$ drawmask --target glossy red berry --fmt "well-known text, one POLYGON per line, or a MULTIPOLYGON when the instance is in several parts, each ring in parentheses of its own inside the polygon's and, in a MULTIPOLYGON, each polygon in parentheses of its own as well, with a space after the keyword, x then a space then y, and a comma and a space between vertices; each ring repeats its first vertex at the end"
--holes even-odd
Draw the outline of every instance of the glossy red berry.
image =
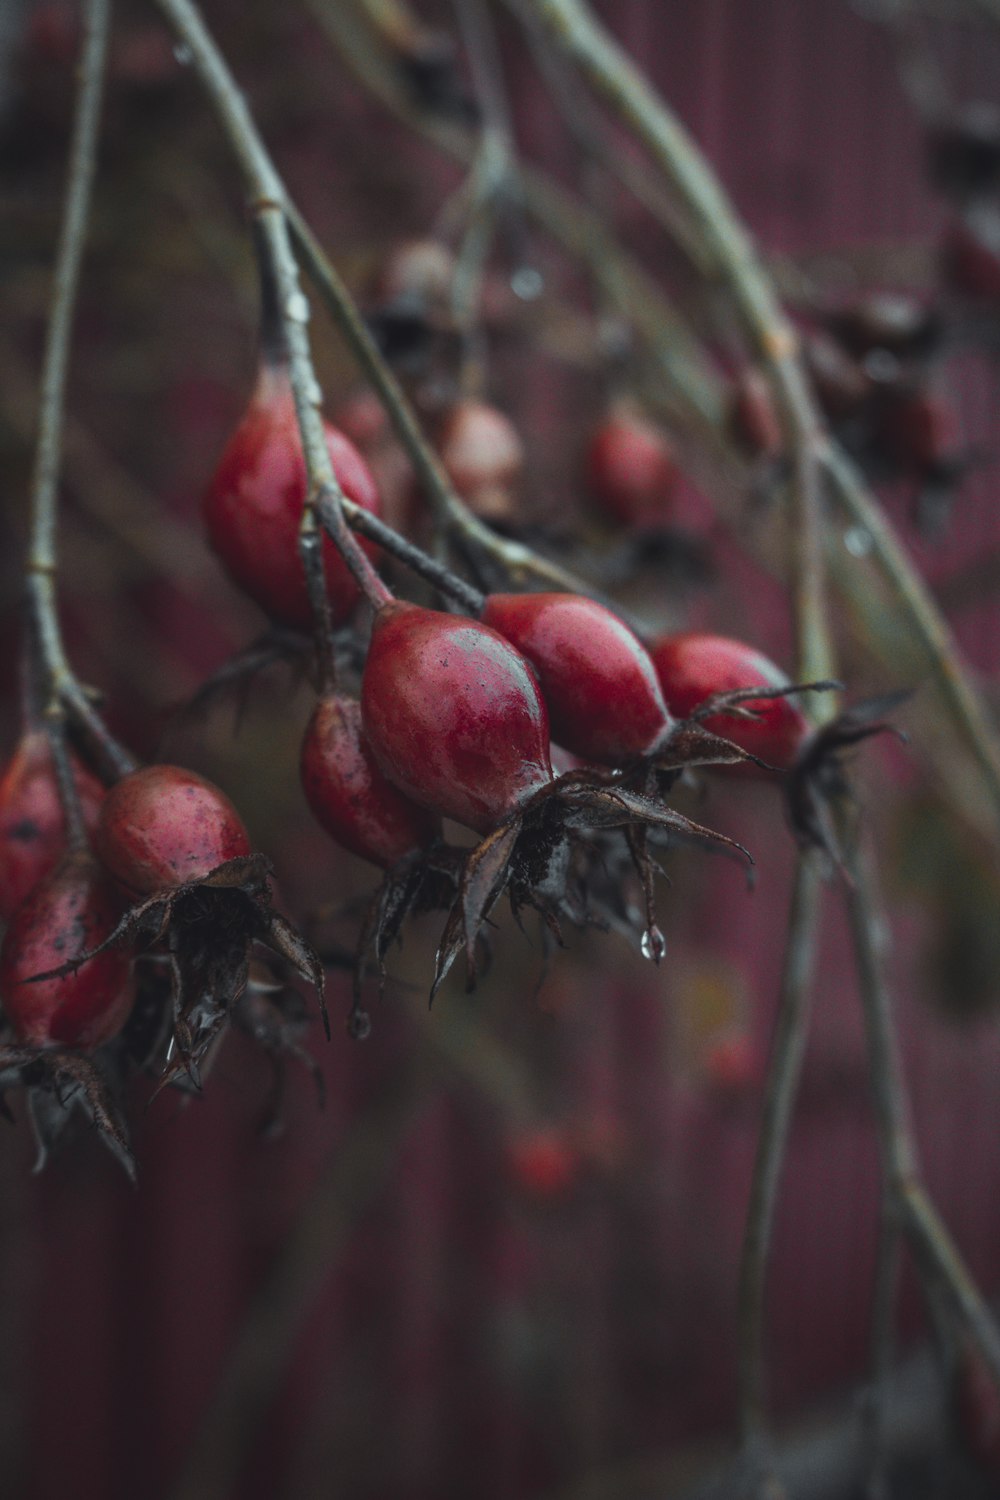
MULTIPOLYGON (((661 638, 650 650, 667 705, 679 719, 688 716, 711 695, 743 688, 780 688, 789 686, 789 680, 773 662, 750 645, 737 639, 700 633, 687 633, 661 638)), ((758 717, 747 719, 722 712, 705 720, 705 728, 725 737, 771 765, 786 769, 793 764, 811 728, 798 703, 786 697, 756 701, 748 705, 758 717)))
POLYGON ((360 702, 335 693, 319 699, 302 742, 300 768, 302 785, 311 809, 323 828, 343 847, 376 865, 389 868, 411 852, 429 845, 440 832, 440 819, 407 798, 381 771, 363 733, 360 702))
POLYGON ((94 841, 100 860, 121 884, 134 894, 145 895, 201 879, 223 862, 251 854, 250 839, 235 807, 217 786, 192 771, 171 765, 155 764, 125 776, 109 790, 104 802, 94 841))
MULTIPOLYGON (((7 919, 38 882, 54 868, 65 849, 65 826, 47 733, 39 727, 26 730, 0 778, 0 918, 7 919)), ((73 770, 85 826, 90 833, 94 831, 105 792, 102 784, 73 757, 73 770)))
MULTIPOLYGON (((298 533, 307 492, 307 479, 290 383, 285 367, 265 364, 245 415, 231 437, 204 496, 203 512, 210 542, 235 582, 277 623, 307 631, 312 623, 304 572, 298 549, 298 533)), ((376 515, 381 513, 377 488, 367 465, 352 443, 328 422, 325 431, 328 452, 339 483, 348 499, 376 515)), ((358 601, 359 590, 335 546, 325 537, 322 551, 333 623, 342 623, 358 601)), ((371 557, 377 553, 369 544, 364 544, 371 557)))
POLYGON ((68 975, 29 983, 30 977, 59 967, 100 944, 111 934, 120 916, 121 903, 109 879, 88 854, 72 853, 38 884, 13 915, 0 950, 0 995, 5 1015, 19 1041, 38 1047, 54 1045, 86 1049, 101 1045, 118 1033, 128 1017, 134 996, 130 956, 118 948, 108 948, 68 975))
POLYGON ((480 618, 512 643, 536 671, 547 707, 553 738, 562 746, 585 759, 611 765, 623 765, 653 751, 673 727, 650 655, 632 631, 607 608, 578 594, 543 593, 537 594, 495 594, 488 596, 480 618))
POLYGON ((649 527, 661 525, 669 519, 678 475, 678 466, 672 445, 656 427, 642 418, 623 408, 607 415, 594 432, 587 447, 585 461, 585 481, 591 494, 612 521, 627 527, 649 527))
POLYGON ((538 685, 526 661, 501 635, 479 622, 395 601, 377 612, 363 678, 361 699, 364 730, 377 761, 391 781, 415 802, 485 834, 551 781, 548 716, 538 685))
POLYGON ((455 404, 447 414, 439 434, 438 442, 442 462, 456 489, 476 515, 485 520, 495 522, 511 520, 514 509, 514 488, 524 466, 524 448, 516 428, 509 418, 495 407, 475 400, 464 400, 455 404))

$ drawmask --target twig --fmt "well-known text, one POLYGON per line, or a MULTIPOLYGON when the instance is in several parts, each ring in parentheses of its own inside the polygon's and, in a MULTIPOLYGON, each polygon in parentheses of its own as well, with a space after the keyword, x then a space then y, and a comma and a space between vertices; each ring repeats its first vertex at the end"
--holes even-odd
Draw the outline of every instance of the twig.
MULTIPOLYGON (((483 608, 485 596, 445 565, 433 558, 370 512, 345 499, 344 513, 350 527, 377 543, 417 575, 423 578, 441 593, 450 598, 469 614, 478 615, 483 608)), ((327 530, 332 523, 328 502, 321 496, 317 503, 317 513, 321 523, 327 530)))
POLYGON ((501 63, 491 20, 483 0, 454 0, 481 114, 479 143, 463 195, 466 205, 467 222, 454 267, 451 298, 452 314, 464 345, 460 381, 463 391, 474 394, 482 380, 482 353, 474 358, 474 349, 483 342, 475 337, 483 272, 495 234, 500 210, 510 206, 500 201, 518 191, 509 112, 503 86, 501 63))
POLYGON ((326 681, 332 677, 330 617, 323 567, 321 537, 315 506, 321 494, 328 502, 332 536, 360 588, 375 608, 391 596, 347 526, 343 513, 344 497, 327 449, 320 410, 322 396, 313 364, 307 326, 311 309, 301 287, 286 218, 286 191, 226 62, 211 37, 196 6, 188 0, 157 0, 161 10, 190 52, 191 61, 213 105, 243 173, 257 224, 256 245, 273 282, 273 299, 267 305, 280 321, 309 485, 300 531, 300 546, 314 619, 318 653, 326 681))
POLYGON ((996 812, 1000 816, 1000 753, 992 727, 962 665, 959 651, 947 624, 922 580, 910 564, 902 545, 876 503, 869 496, 846 457, 831 445, 825 446, 820 457, 834 496, 854 525, 862 527, 871 539, 873 553, 927 654, 943 698, 947 702, 983 774, 996 812))
POLYGON ((820 908, 822 868, 818 851, 810 850, 799 854, 793 890, 777 1021, 773 1039, 742 1252, 739 1288, 739 1418, 741 1445, 748 1454, 760 1453, 765 1446, 764 1313, 766 1277, 781 1170, 783 1166, 806 1041, 820 908))
POLYGON ((849 879, 846 895, 856 956, 865 1023, 870 1072, 882 1161, 883 1178, 890 1208, 896 1212, 922 1275, 940 1289, 958 1326, 968 1331, 1000 1387, 1000 1332, 920 1180, 917 1154, 912 1132, 889 990, 884 973, 884 951, 888 940, 887 929, 878 904, 870 857, 855 837, 844 838, 849 879))
POLYGON ((83 823, 66 745, 65 728, 67 713, 79 722, 96 741, 115 775, 134 768, 132 758, 113 740, 69 666, 59 623, 56 591, 58 486, 61 461, 65 389, 77 290, 85 245, 95 167, 110 14, 110 0, 87 0, 75 111, 69 157, 66 192, 54 276, 54 286, 48 325, 39 405, 37 445, 31 492, 31 529, 26 571, 31 624, 26 631, 24 649, 28 660, 36 663, 43 680, 44 711, 70 844, 85 842, 83 823))
POLYGON ((865 1500, 889 1500, 887 1473, 889 1454, 888 1436, 895 1341, 895 1315, 899 1281, 901 1237, 898 1209, 884 1194, 877 1257, 872 1316, 870 1385, 862 1396, 860 1409, 863 1464, 865 1471, 865 1500))

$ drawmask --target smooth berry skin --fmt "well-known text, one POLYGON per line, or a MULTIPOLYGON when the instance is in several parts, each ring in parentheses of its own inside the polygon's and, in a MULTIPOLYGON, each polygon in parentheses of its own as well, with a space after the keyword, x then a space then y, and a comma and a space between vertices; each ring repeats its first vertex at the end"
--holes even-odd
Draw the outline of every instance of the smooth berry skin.
POLYGON ((383 774, 364 736, 360 702, 333 693, 320 699, 307 726, 301 749, 300 772, 304 793, 315 818, 337 843, 368 862, 388 869, 408 855, 431 844, 440 833, 440 819, 410 800, 383 774))
MULTIPOLYGON (((0 919, 8 919, 33 888, 54 868, 66 849, 65 823, 48 738, 43 728, 30 728, 24 733, 0 779, 0 919)), ((103 785, 74 757, 70 757, 85 827, 90 834, 95 830, 105 792, 103 785)))
MULTIPOLYGON (((649 649, 666 701, 675 717, 686 718, 708 698, 718 693, 745 688, 784 688, 790 681, 766 655, 738 639, 699 633, 686 633, 662 638, 649 649)), ((726 738, 776 768, 787 769, 793 765, 810 731, 810 724, 794 700, 779 698, 754 701, 747 706, 759 717, 748 719, 723 713, 705 719, 703 727, 726 738)))
POLYGON ((95 851, 106 868, 131 894, 142 896, 202 879, 222 863, 252 853, 249 837, 236 808, 217 786, 192 771, 171 765, 153 764, 125 776, 107 792, 94 840, 95 851))
MULTIPOLYGON (((307 494, 307 477, 290 382, 285 367, 264 365, 245 415, 228 442, 203 499, 203 515, 211 545, 238 586, 278 624, 307 631, 313 627, 303 565, 299 553, 299 529, 307 494)), ((382 515, 378 491, 367 464, 348 437, 324 421, 327 448, 335 474, 347 499, 376 515, 382 515)), ((323 556, 332 623, 342 624, 359 600, 359 589, 331 539, 323 537, 323 556)), ((377 556, 377 548, 362 542, 371 557, 377 556)))
POLYGON ((672 445, 653 425, 627 411, 610 413, 594 431, 587 446, 584 469, 586 484, 592 496, 611 521, 624 527, 650 528, 669 521, 678 475, 678 466, 672 445))
POLYGON ((4 1013, 19 1042, 32 1046, 90 1050, 111 1039, 123 1028, 134 999, 131 958, 119 948, 109 948, 65 976, 28 983, 31 976, 56 968, 101 944, 115 928, 122 904, 110 880, 88 854, 71 853, 36 886, 12 916, 0 952, 0 995, 4 1013))
POLYGON ((363 727, 376 760, 390 780, 415 803, 486 834, 552 781, 548 713, 529 663, 500 634, 479 622, 397 601, 382 607, 376 615, 361 690, 363 727))
POLYGON ((632 631, 607 608, 582 596, 561 593, 489 594, 480 618, 506 638, 535 668, 549 714, 552 737, 564 748, 586 760, 619 767, 650 753, 665 739, 673 726, 650 655, 632 631))

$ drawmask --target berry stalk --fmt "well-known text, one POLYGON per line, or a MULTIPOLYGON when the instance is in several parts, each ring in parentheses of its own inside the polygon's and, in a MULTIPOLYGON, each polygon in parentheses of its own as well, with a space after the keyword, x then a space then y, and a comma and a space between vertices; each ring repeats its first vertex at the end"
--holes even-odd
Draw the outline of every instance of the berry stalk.
POLYGON ((37 443, 30 502, 30 536, 26 570, 28 616, 23 646, 26 677, 32 681, 50 741, 70 846, 85 844, 84 825, 66 745, 66 717, 71 714, 95 740, 111 770, 118 775, 132 766, 131 757, 111 737, 68 663, 58 617, 56 586, 58 564, 57 541, 58 492, 66 382, 76 298, 88 224, 96 158, 110 16, 110 0, 87 0, 84 10, 84 31, 64 205, 55 267, 40 394, 37 443))

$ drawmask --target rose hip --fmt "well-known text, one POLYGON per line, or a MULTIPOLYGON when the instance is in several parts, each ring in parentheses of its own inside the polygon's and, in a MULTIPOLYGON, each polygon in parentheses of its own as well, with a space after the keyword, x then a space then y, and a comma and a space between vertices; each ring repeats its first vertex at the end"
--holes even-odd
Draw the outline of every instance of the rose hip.
POLYGON ((121 903, 109 879, 87 853, 72 852, 38 884, 12 916, 0 952, 0 994, 5 1015, 19 1041, 37 1047, 61 1046, 88 1049, 104 1044, 120 1031, 130 1012, 134 996, 130 955, 117 948, 107 948, 67 975, 29 982, 33 976, 59 967, 98 946, 111 934, 119 918, 121 903))
POLYGON ((172 765, 156 764, 128 774, 112 787, 104 800, 94 842, 102 863, 132 894, 147 895, 204 878, 221 863, 251 854, 250 839, 235 807, 220 789, 197 773, 172 765))
MULTIPOLYGON (((311 629, 312 620, 303 565, 299 553, 299 528, 307 493, 307 477, 291 387, 286 367, 265 363, 247 410, 227 445, 203 499, 203 513, 211 545, 236 583, 278 624, 305 630, 311 629)), ((367 465, 353 444, 331 424, 324 423, 327 448, 334 472, 347 499, 376 515, 382 514, 377 489, 367 465)), ((345 620, 359 599, 358 587, 332 541, 323 538, 323 556, 328 597, 334 625, 345 620)), ((362 543, 370 557, 378 554, 371 544, 362 543)))
MULTIPOLYGON (((789 680, 764 654, 738 639, 699 633, 686 633, 662 638, 649 650, 667 703, 673 715, 684 719, 714 694, 746 688, 782 688, 790 685, 789 680)), ((726 738, 775 767, 790 768, 810 731, 809 722, 795 701, 779 697, 749 703, 755 717, 751 719, 724 712, 706 718, 704 727, 726 738)))
POLYGON ((408 798, 383 774, 365 738, 362 726, 361 704, 356 700, 332 693, 321 698, 312 715, 302 743, 300 767, 302 785, 311 809, 322 827, 343 847, 376 865, 389 869, 406 855, 431 843, 440 831, 440 819, 408 798))
POLYGON ((488 596, 480 618, 510 641, 536 670, 549 713, 552 735, 559 744, 584 759, 620 766, 652 752, 674 726, 662 694, 653 662, 635 634, 607 608, 578 594, 541 593, 537 594, 495 594, 488 596))
MULTIPOLYGON (((48 737, 43 728, 26 729, 0 779, 0 918, 7 919, 39 881, 54 868, 65 849, 65 824, 48 737)), ((74 756, 70 758, 85 827, 91 834, 96 827, 105 788, 74 756)))
POLYGON ((552 780, 547 710, 528 663, 498 632, 479 622, 397 601, 383 606, 376 615, 362 683, 362 724, 376 760, 390 780, 416 803, 486 834, 552 780))

